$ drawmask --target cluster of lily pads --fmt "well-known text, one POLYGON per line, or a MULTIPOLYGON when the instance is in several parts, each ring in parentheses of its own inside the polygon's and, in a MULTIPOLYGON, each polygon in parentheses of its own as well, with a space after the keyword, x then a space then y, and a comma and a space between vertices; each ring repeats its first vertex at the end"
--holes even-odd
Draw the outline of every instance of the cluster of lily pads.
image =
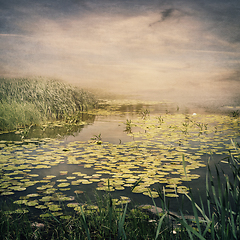
MULTIPOLYGON (((237 154, 231 143, 231 139, 238 141, 240 136, 239 131, 240 123, 238 118, 222 115, 202 115, 166 114, 161 116, 146 114, 146 116, 127 121, 127 129, 126 134, 132 137, 132 141, 119 144, 104 142, 97 144, 92 141, 74 141, 66 144, 64 140, 48 139, 25 139, 21 141, 0 141, 0 194, 2 198, 9 196, 15 197, 14 203, 49 211, 55 216, 62 215, 61 203, 66 202, 66 206, 80 212, 80 206, 71 195, 72 191, 77 195, 87 191, 87 186, 92 184, 97 191, 123 191, 128 188, 133 188, 133 193, 146 195, 150 197, 158 197, 158 192, 154 189, 156 184, 163 184, 165 197, 175 197, 188 192, 185 182, 197 179, 201 176, 191 171, 205 166, 210 154, 219 154, 223 156, 231 152, 237 154), (59 171, 54 174, 43 175, 56 166, 60 166, 59 171), (65 166, 74 166, 74 168, 67 167, 65 166)), ((120 200, 116 200, 119 204, 130 199, 122 197, 120 200)), ((44 213, 41 217, 47 217, 51 213, 44 213)))

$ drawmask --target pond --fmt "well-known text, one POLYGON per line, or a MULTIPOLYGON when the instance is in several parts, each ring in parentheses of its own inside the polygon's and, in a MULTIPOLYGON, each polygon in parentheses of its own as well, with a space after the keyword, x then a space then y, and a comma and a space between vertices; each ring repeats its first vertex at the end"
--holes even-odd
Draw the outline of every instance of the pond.
MULTIPOLYGON (((0 143, 0 201, 10 200, 37 215, 44 217, 47 211, 56 216, 60 215, 64 217, 63 209, 71 211, 79 211, 78 199, 93 199, 96 191, 100 195, 109 191, 117 201, 122 202, 131 201, 138 204, 152 204, 152 197, 159 205, 158 189, 169 200, 171 210, 177 211, 183 195, 189 192, 190 187, 193 191, 193 195, 197 198, 200 193, 204 200, 207 162, 214 169, 215 164, 219 163, 227 175, 229 171, 225 158, 229 156, 229 151, 233 156, 240 155, 233 143, 240 143, 240 117, 228 114, 212 114, 200 112, 195 113, 189 110, 180 111, 178 107, 169 103, 148 104, 136 103, 132 104, 124 103, 116 103, 114 104, 106 104, 100 109, 92 112, 82 114, 80 120, 71 124, 66 124, 59 122, 51 123, 38 127, 32 127, 27 130, 0 134, 0 143)), ((186 210, 191 211, 186 202, 186 210)))

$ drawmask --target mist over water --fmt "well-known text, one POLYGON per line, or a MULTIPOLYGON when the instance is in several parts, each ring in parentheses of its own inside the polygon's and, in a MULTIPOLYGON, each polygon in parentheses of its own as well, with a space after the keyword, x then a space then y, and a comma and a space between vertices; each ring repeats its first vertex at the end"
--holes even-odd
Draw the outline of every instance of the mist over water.
POLYGON ((42 1, 16 0, 6 1, 0 0, 0 77, 26 77, 39 76, 55 78, 86 88, 140 99, 173 101, 183 104, 195 104, 207 106, 239 105, 240 75, 239 67, 240 59, 240 37, 239 33, 240 11, 240 2, 235 0, 227 1, 195 1, 191 0, 151 1, 93 1, 76 0, 42 1))

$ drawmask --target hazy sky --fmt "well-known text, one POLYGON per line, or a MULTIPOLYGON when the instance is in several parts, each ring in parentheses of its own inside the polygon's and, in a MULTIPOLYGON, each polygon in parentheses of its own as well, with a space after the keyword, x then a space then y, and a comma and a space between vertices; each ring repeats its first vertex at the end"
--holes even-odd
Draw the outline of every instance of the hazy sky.
POLYGON ((0 0, 0 76, 12 77, 27 76, 44 76, 57 78, 72 82, 84 87, 104 89, 117 93, 136 94, 143 98, 162 100, 166 99, 191 102, 216 102, 220 104, 239 103, 240 95, 240 0, 234 0, 107 0, 0 0))

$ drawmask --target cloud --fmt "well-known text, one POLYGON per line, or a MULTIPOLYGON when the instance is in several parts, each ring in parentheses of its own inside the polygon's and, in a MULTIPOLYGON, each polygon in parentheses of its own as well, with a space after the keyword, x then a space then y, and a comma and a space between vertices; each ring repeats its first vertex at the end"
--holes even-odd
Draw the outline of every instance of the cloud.
POLYGON ((163 10, 162 10, 160 14, 160 20, 158 20, 154 22, 149 24, 150 27, 156 24, 161 23, 169 19, 173 19, 179 21, 180 19, 181 18, 190 14, 186 12, 176 8, 168 8, 163 10))
MULTIPOLYGON (((187 98, 191 101, 206 98, 213 98, 220 99, 226 89, 235 90, 227 85, 232 78, 237 80, 238 74, 231 75, 238 68, 236 64, 239 60, 239 43, 232 40, 237 36, 235 32, 237 25, 232 17, 226 20, 226 24, 219 15, 222 11, 225 16, 229 16, 230 9, 226 12, 223 8, 215 9, 213 5, 206 3, 206 7, 201 6, 198 1, 167 1, 160 5, 157 1, 132 1, 132 5, 127 1, 67 1, 61 1, 57 3, 44 1, 40 2, 34 1, 32 5, 21 4, 17 1, 13 8, 4 11, 4 17, 0 17, 5 28, 0 33, 0 75, 7 76, 16 76, 37 75, 60 78, 64 80, 78 84, 83 87, 95 87, 104 88, 112 92, 137 93, 151 97, 187 98), (230 38, 226 38, 219 30, 227 28, 232 23, 230 38), (218 81, 223 73, 226 81, 218 81)), ((227 98, 231 97, 229 92, 227 98)))

